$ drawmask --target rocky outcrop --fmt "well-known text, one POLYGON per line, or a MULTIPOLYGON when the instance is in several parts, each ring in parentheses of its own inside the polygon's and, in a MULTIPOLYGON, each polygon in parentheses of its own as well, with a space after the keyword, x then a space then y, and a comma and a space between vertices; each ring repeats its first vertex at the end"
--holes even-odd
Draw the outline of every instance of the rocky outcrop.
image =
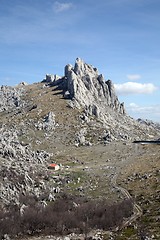
POLYGON ((55 75, 51 74, 46 74, 46 78, 41 82, 53 83, 58 80, 62 78, 56 74, 55 75))
POLYGON ((19 108, 24 106, 24 102, 21 98, 23 92, 24 92, 23 88, 15 88, 7 86, 1 86, 0 91, 0 112, 15 108, 19 108))
POLYGON ((120 114, 125 115, 125 111, 124 104, 119 102, 118 98, 115 92, 114 85, 110 79, 106 81, 103 75, 98 72, 97 68, 93 67, 93 66, 86 63, 77 57, 74 68, 71 64, 66 65, 64 72, 64 77, 60 77, 56 75, 47 74, 45 79, 42 81, 53 86, 57 85, 59 89, 63 90, 63 95, 65 99, 72 99, 70 106, 78 108, 83 107, 88 110, 91 115, 95 115, 97 118, 101 118, 101 115, 103 115, 110 109, 120 114))
POLYGON ((138 118, 137 121, 139 123, 145 126, 152 127, 153 129, 157 129, 158 132, 160 129, 160 123, 157 123, 147 119, 143 120, 145 119, 138 118))
POLYGON ((35 124, 35 126, 38 130, 42 130, 42 129, 46 131, 50 131, 54 130, 56 126, 55 115, 53 112, 49 112, 47 115, 47 116, 44 117, 43 122, 40 122, 39 120, 39 122, 35 124))
MULTIPOLYGON (((103 75, 98 72, 97 68, 93 67, 93 66, 86 63, 79 58, 77 58, 74 67, 70 64, 66 65, 64 71, 64 76, 60 78, 56 79, 55 75, 46 75, 45 86, 51 86, 56 93, 54 94, 62 94, 68 105, 67 106, 73 109, 79 109, 80 113, 79 118, 81 122, 85 127, 90 128, 86 136, 79 131, 75 134, 75 142, 76 146, 85 145, 89 142, 94 143, 89 139, 95 138, 92 133, 94 132, 93 128, 98 129, 100 124, 102 128, 106 131, 104 135, 101 130, 97 133, 96 138, 106 144, 114 140, 120 140, 127 141, 132 139, 134 140, 138 140, 140 135, 147 135, 147 137, 150 137, 150 130, 154 131, 154 127, 152 130, 150 125, 146 124, 140 124, 132 118, 125 113, 124 103, 120 103, 116 94, 113 82, 110 80, 106 81, 103 75)), ((48 123, 43 122, 43 127, 45 125, 48 123)), ((41 129, 45 129, 44 127, 41 129)))
POLYGON ((74 68, 71 64, 66 65, 65 70, 65 91, 64 96, 70 97, 73 100, 81 106, 83 106, 89 109, 90 113, 98 117, 99 117, 100 112, 105 113, 109 107, 118 113, 123 114, 125 114, 124 104, 119 102, 115 92, 114 86, 111 80, 106 81, 103 75, 98 73, 98 70, 92 66, 88 64, 84 63, 84 61, 77 57, 74 68))
POLYGON ((47 187, 44 180, 45 176, 40 177, 42 172, 47 174, 47 161, 51 155, 45 151, 38 150, 34 151, 32 150, 30 145, 24 145, 18 141, 18 137, 19 131, 12 129, 9 130, 2 126, 0 130, 0 148, 1 170, 0 178, 1 188, 1 195, 0 200, 1 206, 6 205, 13 203, 19 205, 19 198, 21 194, 25 195, 29 193, 35 195, 33 196, 39 197, 43 192, 47 190, 48 194, 46 200, 48 200, 49 195, 52 191, 49 186, 47 187))

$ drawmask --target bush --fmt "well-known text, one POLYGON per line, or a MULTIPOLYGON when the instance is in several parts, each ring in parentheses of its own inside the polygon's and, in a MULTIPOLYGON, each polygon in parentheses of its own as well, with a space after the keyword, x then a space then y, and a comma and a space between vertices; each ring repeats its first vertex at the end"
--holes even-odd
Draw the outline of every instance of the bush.
POLYGON ((26 210, 25 208, 23 215, 20 215, 20 209, 15 206, 10 206, 6 212, 2 210, 0 212, 0 233, 1 237, 5 234, 15 235, 20 234, 29 234, 33 235, 37 233, 50 234, 67 234, 71 232, 83 233, 87 233, 91 229, 102 229, 107 230, 121 225, 124 217, 128 217, 132 214, 133 206, 132 201, 128 199, 120 203, 115 204, 110 206, 105 200, 90 200, 83 198, 79 197, 67 196, 65 195, 58 199, 54 202, 48 203, 47 207, 43 207, 36 199, 29 195, 25 197, 21 197, 21 204, 27 204, 26 210))

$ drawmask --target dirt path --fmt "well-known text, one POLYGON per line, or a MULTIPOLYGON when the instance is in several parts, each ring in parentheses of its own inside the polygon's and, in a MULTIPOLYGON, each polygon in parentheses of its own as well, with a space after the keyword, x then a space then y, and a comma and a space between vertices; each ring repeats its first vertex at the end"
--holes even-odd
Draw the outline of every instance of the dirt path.
MULTIPOLYGON (((133 206, 133 215, 128 219, 124 220, 124 222, 123 222, 121 227, 120 230, 125 227, 126 227, 136 220, 138 218, 142 216, 142 210, 139 205, 137 205, 134 201, 133 206)), ((118 174, 115 174, 111 180, 111 182, 114 188, 115 188, 120 192, 121 192, 122 195, 128 199, 132 199, 132 197, 129 192, 125 188, 118 186, 116 181, 118 176, 118 174)))

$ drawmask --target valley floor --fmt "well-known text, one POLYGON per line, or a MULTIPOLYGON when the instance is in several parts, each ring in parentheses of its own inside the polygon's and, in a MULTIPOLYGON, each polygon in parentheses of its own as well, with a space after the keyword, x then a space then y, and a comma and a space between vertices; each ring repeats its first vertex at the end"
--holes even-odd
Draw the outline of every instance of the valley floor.
MULTIPOLYGON (((62 187, 71 194, 75 194, 79 193, 90 198, 106 198, 111 203, 120 201, 125 198, 127 198, 127 194, 132 197, 136 207, 139 209, 139 216, 134 217, 121 229, 116 231, 103 233, 100 234, 102 239, 108 239, 123 240, 131 239, 135 240, 148 239, 160 239, 159 224, 160 213, 159 206, 160 189, 159 187, 160 145, 144 145, 132 143, 114 142, 105 146, 103 145, 99 145, 88 147, 67 147, 60 151, 57 149, 56 160, 57 163, 62 165, 64 168, 59 170, 58 174, 65 174, 72 180, 62 187)), ((84 236, 69 236, 68 238, 64 238, 50 236, 46 237, 23 238, 26 239, 40 240, 45 239, 84 239, 84 236)))

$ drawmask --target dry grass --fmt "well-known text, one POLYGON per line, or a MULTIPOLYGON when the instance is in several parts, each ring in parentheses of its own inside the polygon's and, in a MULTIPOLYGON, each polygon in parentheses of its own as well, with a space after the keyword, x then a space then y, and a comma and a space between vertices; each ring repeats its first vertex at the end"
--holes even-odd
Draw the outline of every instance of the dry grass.
POLYGON ((127 166, 124 170, 121 170, 123 175, 119 176, 118 182, 124 187, 128 189, 135 199, 135 200, 141 207, 143 211, 143 215, 135 225, 137 224, 136 234, 140 236, 141 234, 145 236, 154 236, 154 239, 160 239, 159 224, 159 218, 160 214, 159 210, 160 190, 159 180, 160 174, 159 170, 160 162, 160 145, 144 145, 146 146, 139 145, 138 153, 133 162, 127 166), (140 176, 135 179, 136 180, 124 181, 125 179, 133 177, 134 173, 136 173, 140 176))

